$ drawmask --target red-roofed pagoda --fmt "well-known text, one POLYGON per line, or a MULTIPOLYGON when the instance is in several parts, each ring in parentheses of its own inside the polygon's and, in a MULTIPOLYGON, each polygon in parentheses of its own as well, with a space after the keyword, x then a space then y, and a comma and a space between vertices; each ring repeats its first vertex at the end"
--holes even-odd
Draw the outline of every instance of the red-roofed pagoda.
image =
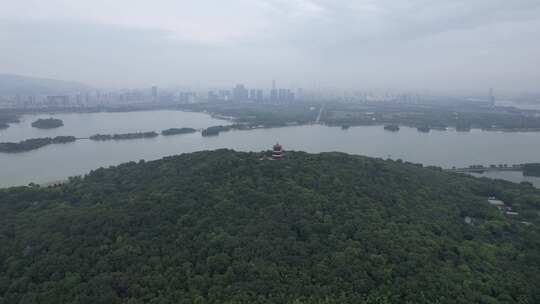
POLYGON ((283 158, 283 150, 282 146, 278 143, 276 143, 273 147, 272 157, 274 160, 278 160, 283 158))

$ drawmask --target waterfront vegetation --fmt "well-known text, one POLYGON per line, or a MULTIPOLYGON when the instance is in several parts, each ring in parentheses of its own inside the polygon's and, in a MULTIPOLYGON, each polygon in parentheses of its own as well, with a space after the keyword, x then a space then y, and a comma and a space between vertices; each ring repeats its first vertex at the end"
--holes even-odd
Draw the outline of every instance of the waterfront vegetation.
POLYGON ((291 124, 307 124, 315 121, 318 113, 319 104, 313 103, 307 103, 301 102, 289 104, 273 104, 251 103, 219 102, 221 103, 202 103, 181 105, 180 109, 201 112, 206 112, 222 117, 232 117, 236 123, 258 126, 271 127, 285 126, 291 124))
POLYGON ((165 130, 164 130, 160 133, 164 136, 168 136, 182 134, 188 134, 197 132, 197 130, 192 128, 173 128, 165 130))
POLYGON ((203 137, 210 136, 216 136, 220 134, 218 133, 234 130, 250 130, 262 128, 270 128, 266 126, 257 125, 253 125, 244 123, 245 124, 237 123, 239 124, 235 124, 223 126, 222 125, 209 127, 203 130, 202 131, 201 133, 203 137))
MULTIPOLYGON (((442 130, 453 128, 461 132, 467 132, 473 129, 480 129, 488 131, 540 131, 540 111, 519 109, 510 107, 494 107, 472 103, 462 103, 454 105, 433 103, 415 104, 388 102, 349 102, 327 101, 322 100, 317 102, 309 102, 299 101, 277 104, 246 102, 212 102, 177 105, 174 109, 209 113, 218 118, 230 119, 239 124, 261 127, 275 127, 299 124, 309 124, 317 122, 317 118, 320 108, 324 106, 319 122, 331 126, 393 125, 442 130)), ((132 106, 126 106, 115 108, 101 108, 78 110, 82 112, 111 111, 135 111, 149 108, 132 106)), ((16 122, 16 116, 12 113, 5 113, 11 120, 14 116, 15 121, 4 121, 0 113, 0 124, 5 125, 10 122, 16 122)), ((67 111, 65 108, 57 111, 67 111)))
POLYGON ((393 124, 419 128, 426 130, 426 128, 443 130, 449 127, 454 128, 459 131, 465 132, 473 128, 491 131, 540 131, 540 118, 537 111, 527 110, 520 110, 513 108, 477 106, 471 105, 449 106, 436 105, 381 103, 328 103, 320 120, 329 125, 341 125, 345 124, 356 125, 368 125, 393 124))
POLYGON ((206 137, 207 136, 215 136, 219 135, 220 132, 225 132, 231 130, 231 126, 211 126, 211 127, 204 129, 201 134, 206 137))
MULTIPOLYGON (((37 149, 51 144, 55 144, 73 142, 77 140, 77 138, 73 136, 58 136, 53 138, 35 138, 22 141, 17 143, 9 142, 0 143, 0 153, 19 153, 37 149)), ((159 136, 158 132, 152 131, 148 132, 142 132, 118 134, 95 134, 87 138, 94 141, 125 140, 151 138, 159 136)), ((197 130, 192 128, 173 128, 164 130, 160 133, 164 136, 168 136, 178 134, 185 134, 197 132, 197 130)), ((224 130, 228 130, 236 126, 218 126, 220 127, 213 127, 209 128, 212 133, 214 129, 224 130)), ((239 125, 235 128, 241 128, 239 125)))
POLYGON ((527 164, 523 164, 521 167, 525 176, 531 176, 540 177, 540 163, 529 163, 527 164))
MULTIPOLYGON (((52 144, 60 144, 73 142, 77 140, 77 138, 73 136, 58 136, 53 138, 34 138, 15 143, 16 142, 8 142, 0 143, 0 153, 19 153, 34 150, 52 144)), ((119 140, 137 139, 146 138, 151 138, 159 136, 159 134, 153 131, 151 132, 144 132, 120 134, 107 135, 97 134, 89 137, 90 140, 98 141, 119 140)))
POLYGON ((360 103, 338 102, 298 102, 278 104, 221 102, 189 104, 180 106, 180 109, 201 112, 207 112, 220 117, 227 117, 238 123, 268 127, 283 126, 294 124, 308 124, 316 122, 320 109, 324 106, 319 122, 331 126, 397 125, 418 128, 420 132, 424 132, 428 129, 445 130, 450 127, 462 132, 466 132, 472 129, 480 129, 488 131, 540 131, 540 112, 533 110, 524 110, 508 107, 493 107, 471 103, 452 106, 448 105, 428 104, 403 104, 388 102, 372 102, 360 103))
POLYGON ((397 161, 387 161, 338 153, 310 154, 290 151, 282 161, 262 161, 260 153, 241 153, 227 150, 179 155, 149 162, 131 162, 107 169, 98 169, 59 188, 19 187, 0 190, 0 303, 356 303, 453 303, 540 303, 540 192, 530 186, 470 177, 397 161), (508 216, 487 202, 488 196, 500 199, 519 215, 508 216))
POLYGON ((154 131, 149 131, 151 132, 138 132, 134 133, 114 134, 96 134, 89 137, 90 140, 99 141, 120 140, 129 140, 134 139, 149 138, 153 138, 158 136, 159 134, 158 133, 154 131))
POLYGON ((18 123, 19 121, 18 117, 16 115, 7 113, 0 113, 0 129, 4 129, 8 128, 10 123, 18 123))
POLYGON ((36 138, 30 139, 15 143, 11 142, 0 143, 0 152, 5 153, 16 153, 25 152, 41 148, 42 147, 53 144, 61 144, 73 142, 77 139, 73 136, 58 136, 53 138, 36 138))
POLYGON ((49 129, 56 128, 60 127, 64 125, 62 120, 53 118, 49 118, 45 119, 39 119, 31 123, 32 127, 42 129, 49 129))
POLYGON ((398 125, 394 124, 389 124, 391 125, 386 125, 385 124, 384 129, 389 131, 396 132, 400 130, 400 127, 398 125))

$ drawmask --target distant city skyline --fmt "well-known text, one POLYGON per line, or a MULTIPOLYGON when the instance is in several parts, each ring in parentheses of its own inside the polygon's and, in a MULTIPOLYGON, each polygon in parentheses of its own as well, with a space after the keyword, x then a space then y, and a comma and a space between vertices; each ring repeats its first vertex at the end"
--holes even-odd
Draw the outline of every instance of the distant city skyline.
POLYGON ((412 94, 465 97, 486 97, 492 100, 496 95, 503 98, 512 98, 524 95, 540 96, 540 90, 535 91, 503 90, 496 88, 478 88, 470 90, 462 90, 450 89, 446 90, 426 89, 400 89, 385 87, 376 88, 364 87, 348 88, 328 86, 324 87, 303 87, 291 85, 278 86, 275 78, 265 85, 259 86, 250 86, 232 81, 228 85, 214 86, 199 84, 197 86, 177 85, 164 86, 153 83, 131 87, 93 87, 83 83, 66 80, 30 77, 20 75, 0 74, 0 96, 21 95, 27 96, 50 95, 61 95, 65 93, 74 94, 88 92, 137 92, 150 90, 152 99, 156 100, 158 95, 158 88, 167 94, 174 92, 195 92, 204 94, 215 93, 215 97, 210 99, 232 100, 233 82, 244 86, 247 90, 247 94, 251 100, 262 100, 261 96, 254 99, 252 95, 262 95, 266 98, 277 100, 280 90, 283 95, 284 90, 288 90, 287 94, 299 96, 306 92, 317 95, 354 95, 359 93, 366 94, 388 94, 393 95, 412 94), (59 82, 60 91, 36 93, 35 89, 43 89, 56 82, 59 82), (34 83, 34 89, 25 87, 34 83), (231 94, 227 99, 226 94, 231 94))
MULTIPOLYGON (((142 104, 159 106, 191 103, 218 102, 280 104, 289 104, 301 102, 316 102, 388 103, 403 104, 452 104, 456 105, 479 104, 491 107, 496 106, 497 97, 493 88, 481 95, 435 95, 412 91, 364 90, 313 90, 301 88, 280 88, 273 79, 271 88, 247 87, 243 84, 238 84, 231 88, 213 89, 206 91, 183 89, 162 89, 156 85, 146 88, 140 88, 113 90, 88 89, 84 91, 74 91, 54 94, 48 93, 37 94, 29 93, 0 94, 0 108, 11 108, 40 109, 61 107, 66 108, 80 108, 100 106, 121 106, 142 104)), ((522 95, 520 100, 531 101, 540 95, 522 95)))
POLYGON ((537 91, 540 77, 540 2, 536 0, 509 1, 505 0, 477 0, 444 2, 433 0, 391 1, 315 0, 267 0, 214 2, 210 0, 190 1, 115 1, 22 0, 4 2, 0 14, 0 72, 76 81, 103 88, 158 86, 223 87, 239 82, 252 87, 266 86, 274 79, 278 79, 281 87, 393 88, 399 90, 487 90, 492 87, 500 91, 537 91))

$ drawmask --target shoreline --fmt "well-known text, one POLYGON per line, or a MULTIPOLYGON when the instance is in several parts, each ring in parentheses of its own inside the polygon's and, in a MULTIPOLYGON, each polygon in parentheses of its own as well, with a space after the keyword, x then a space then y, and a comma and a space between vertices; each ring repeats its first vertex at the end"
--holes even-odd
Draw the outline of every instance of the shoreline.
MULTIPOLYGON (((319 123, 306 123, 290 122, 283 125, 260 125, 244 123, 239 123, 227 125, 213 126, 201 129, 194 129, 197 131, 187 134, 203 133, 205 129, 216 127, 225 127, 226 129, 222 130, 217 134, 211 134, 215 136, 222 132, 235 131, 248 131, 262 129, 308 126, 319 125, 330 128, 341 127, 345 131, 354 127, 380 127, 384 128, 387 124, 347 125, 347 128, 343 128, 344 125, 319 123)), ((427 134, 432 131, 465 133, 469 133, 474 130, 478 131, 487 132, 516 133, 533 133, 540 132, 540 129, 521 129, 517 130, 511 129, 490 129, 472 128, 467 131, 458 130, 454 127, 442 128, 428 128, 430 130, 422 131, 415 127, 408 125, 396 125, 402 128, 416 129, 420 133, 427 134)), ((75 137, 75 140, 110 141, 119 141, 155 138, 161 136, 166 136, 187 135, 183 134, 164 135, 160 132, 152 131, 148 131, 158 133, 158 135, 150 137, 118 138, 113 138, 105 140, 96 140, 91 138, 97 134, 88 136, 75 137)), ((9 154, 16 154, 29 152, 37 150, 42 147, 39 148, 13 152, 0 151, 0 153, 9 154)), ((119 134, 114 133, 106 135, 112 137, 116 135, 120 137, 124 135, 130 135, 133 133, 119 134)), ((215 118, 222 119, 224 117, 216 117, 209 113, 190 111, 193 113, 200 113, 210 115, 215 118)), ((18 144, 23 141, 18 142, 0 142, 0 144, 18 144)), ((398 134, 402 130, 391 131, 386 129, 386 131, 398 134)), ((227 121, 233 123, 236 118, 231 117, 231 119, 227 121)), ((30 138, 23 140, 43 139, 45 138, 30 138)), ((189 111, 177 110, 183 112, 191 112, 189 111)), ((134 132, 137 133, 146 133, 144 132, 134 132)), ((205 134, 203 137, 207 137, 205 134)))
MULTIPOLYGON (((197 111, 197 110, 182 108, 183 105, 173 104, 167 104, 159 106, 152 104, 142 104, 138 105, 131 105, 116 107, 94 107, 77 109, 69 108, 26 109, 0 109, 0 113, 5 110, 6 112, 17 116, 24 115, 35 115, 48 114, 52 115, 59 114, 81 114, 104 113, 124 113, 150 111, 178 111, 182 112, 206 114, 213 118, 231 122, 238 122, 241 117, 229 116, 221 114, 217 112, 205 110, 197 111)), ((314 121, 299 123, 301 122, 289 121, 275 126, 260 124, 254 121, 253 125, 262 125, 266 128, 280 127, 294 125, 309 125, 318 124, 333 127, 341 127, 346 124, 348 127, 371 126, 383 126, 389 124, 395 124, 401 127, 417 128, 420 126, 396 122, 380 122, 369 124, 358 124, 347 122, 332 122, 328 123, 323 121, 318 122, 314 121)), ((518 132, 529 133, 533 133, 540 132, 540 127, 514 128, 493 128, 471 127, 466 130, 457 130, 458 127, 450 125, 447 127, 428 126, 430 130, 445 131, 453 130, 457 132, 461 132, 465 133, 474 130, 479 130, 487 132, 497 132, 514 133, 518 132)), ((0 129, 0 131, 8 129, 11 124, 16 124, 21 122, 10 122, 7 128, 0 129)))
MULTIPOLYGON (((477 171, 460 171, 460 169, 469 169, 467 168, 446 168, 422 164, 417 164, 403 160, 403 163, 411 165, 421 165, 425 168, 431 168, 435 170, 443 171, 449 174, 461 174, 474 177, 475 178, 487 178, 496 180, 498 179, 518 184, 521 182, 506 179, 502 177, 495 177, 485 176, 486 173, 509 172, 520 172, 523 178, 528 178, 539 179, 539 185, 540 183, 540 176, 529 175, 525 175, 524 170, 522 169, 507 167, 509 168, 490 168, 484 167, 483 170, 477 169, 477 171)), ((0 185, 0 191, 6 189, 17 187, 36 187, 36 186, 44 188, 59 188, 66 185, 74 178, 82 178, 91 171, 97 169, 97 167, 87 172, 74 174, 69 176, 59 177, 56 179, 39 182, 32 181, 22 184, 12 185, 8 186, 0 185)), ((144 160, 145 161, 154 161, 177 155, 184 154, 183 152, 178 154, 173 154, 154 159, 144 160)), ((125 163, 133 162, 133 160, 126 160, 120 163, 102 167, 118 166, 125 163)), ((305 152, 311 154, 322 154, 329 153, 331 152, 305 152)), ((339 152, 349 155, 362 155, 360 154, 339 152)), ((388 161, 399 162, 399 160, 391 159, 385 159, 388 161)), ((383 159, 378 157, 364 156, 375 159, 383 159)), ((540 189, 540 186, 533 184, 534 187, 540 189)), ((193 154, 197 152, 189 152, 193 154)))

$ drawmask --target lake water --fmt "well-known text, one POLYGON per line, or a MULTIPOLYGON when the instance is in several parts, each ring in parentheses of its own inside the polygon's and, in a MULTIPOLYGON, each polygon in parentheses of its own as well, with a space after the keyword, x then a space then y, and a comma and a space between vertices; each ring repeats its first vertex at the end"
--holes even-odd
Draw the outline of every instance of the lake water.
MULTIPOLYGON (((540 162, 540 133, 514 132, 490 132, 475 130, 470 132, 436 131, 421 133, 415 129, 404 127, 398 132, 385 131, 382 126, 352 127, 346 130, 318 125, 308 125, 268 129, 224 132, 215 137, 202 137, 200 133, 135 140, 98 142, 87 140, 79 140, 73 143, 49 146, 29 152, 14 154, 0 153, 0 187, 27 184, 31 182, 40 183, 63 179, 70 176, 84 174, 94 169, 131 161, 160 159, 165 156, 203 150, 229 148, 241 151, 257 151, 268 150, 276 142, 283 144, 286 150, 302 150, 315 153, 319 152, 338 151, 375 157, 401 159, 413 162, 449 168, 453 166, 462 167, 476 164, 540 162)), ((106 134, 145 131, 158 131, 174 127, 192 127, 197 129, 228 123, 205 114, 176 111, 140 111, 142 112, 38 115, 24 115, 20 124, 12 124, 8 129, 0 131, 0 142, 17 141, 37 137, 50 137, 60 135, 72 135, 83 138, 98 133, 106 134), (59 118, 65 122, 63 127, 50 130, 34 129, 30 125, 35 119, 47 117, 59 118)), ((524 177, 518 172, 500 174, 488 173, 489 177, 504 178, 517 182, 528 180, 540 186, 540 179, 524 177)))

